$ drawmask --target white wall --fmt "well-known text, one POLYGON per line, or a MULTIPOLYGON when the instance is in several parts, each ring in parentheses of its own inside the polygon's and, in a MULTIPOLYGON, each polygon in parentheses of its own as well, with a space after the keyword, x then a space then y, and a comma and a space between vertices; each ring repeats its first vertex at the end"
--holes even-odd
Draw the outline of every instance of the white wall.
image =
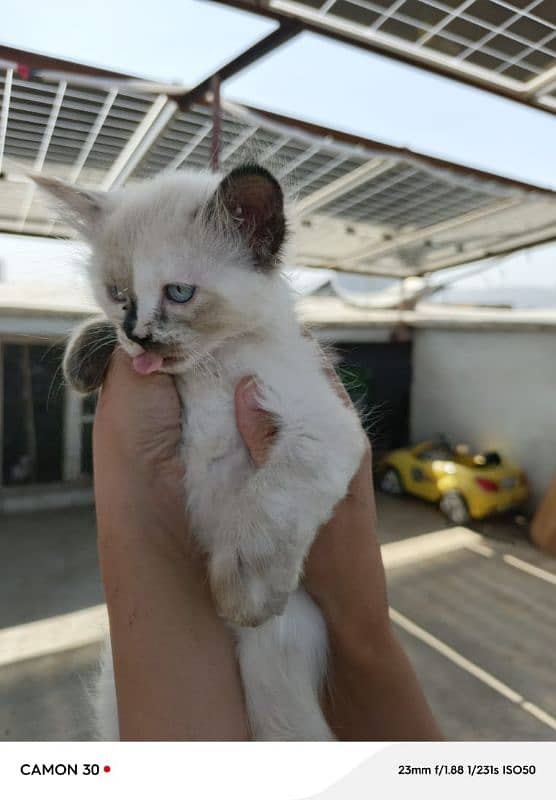
POLYGON ((411 411, 411 432, 413 442, 443 432, 453 441, 467 441, 478 448, 497 449, 519 463, 526 471, 530 480, 534 499, 538 500, 556 473, 556 329, 541 331, 518 329, 509 331, 420 329, 414 331, 413 379, 411 411))

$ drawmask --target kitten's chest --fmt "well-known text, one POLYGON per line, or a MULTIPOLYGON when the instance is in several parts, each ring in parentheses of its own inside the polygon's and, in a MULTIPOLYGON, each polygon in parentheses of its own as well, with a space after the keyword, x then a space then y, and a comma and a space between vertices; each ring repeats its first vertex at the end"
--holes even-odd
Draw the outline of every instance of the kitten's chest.
POLYGON ((183 408, 183 446, 188 469, 193 468, 206 470, 214 463, 230 455, 237 449, 239 442, 234 409, 233 384, 225 377, 209 377, 180 378, 178 386, 183 408))
POLYGON ((178 387, 183 405, 183 457, 186 465, 185 484, 188 507, 192 529, 201 546, 210 549, 216 531, 220 529, 222 510, 229 507, 230 498, 234 498, 248 479, 251 469, 248 455, 237 429, 234 406, 234 384, 219 380, 197 380, 179 380, 178 387))

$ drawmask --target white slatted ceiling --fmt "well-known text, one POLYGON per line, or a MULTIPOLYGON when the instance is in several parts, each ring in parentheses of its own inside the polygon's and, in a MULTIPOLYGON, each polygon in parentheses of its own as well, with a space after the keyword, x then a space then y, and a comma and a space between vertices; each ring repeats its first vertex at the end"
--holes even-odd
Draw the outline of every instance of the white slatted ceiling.
MULTIPOLYGON (((328 137, 315 137, 292 125, 280 125, 264 116, 225 104, 221 127, 221 168, 228 169, 246 159, 256 158, 277 173, 301 205, 308 200, 312 212, 301 214, 300 262, 317 265, 399 274, 441 267, 438 254, 448 262, 481 240, 511 236, 512 229, 493 227, 488 215, 503 203, 519 204, 527 226, 539 228, 539 240, 552 219, 556 225, 555 200, 514 189, 503 183, 445 169, 433 169, 425 160, 403 154, 374 152, 367 146, 352 146, 328 137), (414 244, 431 230, 426 249, 414 244), (461 227, 461 218, 470 214, 473 227, 461 227), (449 231, 452 223, 458 230, 451 243, 449 231), (373 255, 375 246, 381 251, 380 260, 373 255), (466 244, 465 230, 473 231, 466 244), (483 211, 486 224, 479 228, 483 211), (400 249, 391 250, 399 239, 400 249), (383 253, 385 241, 389 252, 383 253)), ((133 182, 154 176, 165 170, 209 167, 211 151, 211 108, 199 102, 183 112, 162 97, 114 88, 84 88, 69 81, 48 83, 37 80, 23 80, 5 69, 0 74, 0 149, 3 178, 0 182, 0 230, 47 235, 69 235, 69 231, 52 221, 52 213, 32 184, 25 181, 24 172, 41 171, 97 188, 123 163, 131 164, 120 180, 133 182)))

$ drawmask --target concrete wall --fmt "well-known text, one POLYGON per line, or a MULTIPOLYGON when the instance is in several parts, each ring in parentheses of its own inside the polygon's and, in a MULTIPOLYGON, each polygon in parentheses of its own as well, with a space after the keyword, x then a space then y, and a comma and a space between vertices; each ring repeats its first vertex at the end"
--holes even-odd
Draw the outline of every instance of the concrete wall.
POLYGON ((411 441, 418 441, 443 432, 453 441, 466 441, 481 449, 497 449, 519 463, 526 471, 530 480, 534 500, 538 500, 556 473, 556 329, 534 330, 452 330, 428 328, 414 330, 413 371, 411 414, 411 441))

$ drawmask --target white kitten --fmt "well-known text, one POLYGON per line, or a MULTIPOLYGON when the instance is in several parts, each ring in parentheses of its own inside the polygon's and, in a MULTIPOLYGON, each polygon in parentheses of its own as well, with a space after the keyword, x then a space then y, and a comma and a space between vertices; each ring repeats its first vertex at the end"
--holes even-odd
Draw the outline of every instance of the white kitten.
MULTIPOLYGON (((344 495, 364 452, 363 436, 356 415, 342 404, 325 375, 317 346, 302 334, 294 313, 293 301, 278 268, 286 230, 282 190, 274 178, 258 165, 247 164, 222 179, 208 174, 178 173, 108 195, 90 192, 42 178, 38 181, 70 210, 75 224, 91 245, 90 278, 106 318, 87 323, 71 338, 65 357, 66 376, 79 391, 88 392, 99 386, 116 341, 133 357, 136 370, 144 373, 162 371, 174 374, 183 405, 187 509, 195 538, 207 554, 211 587, 218 612, 233 625, 253 737, 259 740, 325 740, 334 738, 321 712, 319 697, 326 671, 327 639, 323 617, 299 583, 305 558, 319 527, 330 518, 333 508, 344 495), (255 376, 261 406, 275 417, 278 431, 265 465, 255 468, 236 428, 233 393, 240 377, 255 376)), ((111 659, 108 654, 99 684, 98 709, 102 736, 117 739, 117 721, 111 659)))

